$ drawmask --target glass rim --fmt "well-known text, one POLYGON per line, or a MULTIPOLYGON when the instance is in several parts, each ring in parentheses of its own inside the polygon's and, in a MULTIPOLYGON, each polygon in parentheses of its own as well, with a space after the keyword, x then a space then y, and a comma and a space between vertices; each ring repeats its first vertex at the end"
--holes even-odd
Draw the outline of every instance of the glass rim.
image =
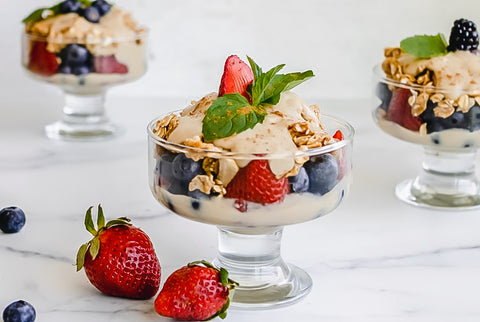
POLYGON ((406 89, 412 89, 421 92, 429 91, 433 91, 443 93, 451 93, 453 89, 455 93, 459 95, 456 96, 459 97, 464 94, 471 96, 476 96, 480 95, 480 91, 478 92, 473 92, 470 88, 470 90, 466 89, 453 87, 451 88, 444 88, 431 85, 430 86, 426 85, 413 84, 403 83, 399 81, 388 78, 385 74, 382 68, 382 64, 378 64, 373 67, 373 75, 382 82, 389 85, 406 89))
POLYGON ((342 133, 344 137, 342 140, 328 145, 316 148, 312 148, 304 151, 298 150, 293 153, 289 151, 285 152, 274 152, 270 153, 262 151, 256 152, 242 152, 218 151, 195 147, 186 146, 181 144, 174 143, 159 137, 153 133, 153 129, 157 122, 166 116, 173 113, 178 113, 182 110, 177 110, 157 117, 150 121, 147 126, 147 131, 150 139, 159 145, 170 150, 182 153, 189 153, 204 154, 209 157, 216 158, 247 159, 247 160, 264 159, 277 159, 288 158, 307 157, 336 151, 352 143, 355 134, 355 130, 352 125, 340 118, 326 114, 322 114, 320 118, 326 118, 337 123, 342 126, 342 133))
POLYGON ((137 30, 133 30, 135 34, 131 37, 114 37, 106 36, 96 39, 93 41, 85 41, 83 40, 79 41, 79 39, 75 37, 57 37, 53 39, 49 39, 49 36, 45 36, 32 34, 26 31, 27 30, 22 30, 22 36, 34 41, 46 42, 56 44, 67 44, 74 43, 87 45, 92 44, 112 43, 121 42, 134 41, 139 40, 143 40, 147 39, 149 33, 149 29, 145 26, 141 26, 137 30))

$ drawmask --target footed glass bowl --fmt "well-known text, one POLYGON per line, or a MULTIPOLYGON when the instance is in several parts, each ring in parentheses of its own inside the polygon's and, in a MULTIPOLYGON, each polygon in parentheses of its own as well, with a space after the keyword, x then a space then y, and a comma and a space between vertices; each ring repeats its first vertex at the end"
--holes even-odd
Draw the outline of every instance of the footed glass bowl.
MULTIPOLYGON (((281 256, 281 239, 283 226, 309 221, 333 211, 342 201, 348 193, 351 182, 351 158, 354 130, 349 124, 333 117, 322 115, 322 125, 332 136, 338 129, 343 133, 344 139, 330 145, 293 154, 289 153, 237 153, 212 151, 175 144, 159 138, 153 131, 159 118, 152 121, 148 126, 149 155, 148 162, 149 185, 154 196, 160 203, 178 215, 196 221, 218 226, 218 252, 213 264, 228 270, 232 279, 241 285, 235 289, 231 304, 238 308, 267 308, 291 304, 308 294, 312 286, 312 280, 306 272, 296 266, 285 263, 281 256), (228 197, 229 185, 226 186, 227 194, 215 193, 206 194, 197 189, 192 191, 191 179, 192 175, 185 177, 185 173, 194 171, 198 174, 211 174, 214 178, 232 163, 244 167, 251 162, 266 162, 270 165, 279 163, 292 164, 296 158, 304 162, 299 172, 306 174, 308 182, 303 180, 294 181, 292 176, 287 183, 289 191, 282 200, 266 204, 244 201, 228 197)), ((250 182, 246 182, 244 186, 249 187, 250 182)), ((239 170, 235 175, 241 175, 239 170)))
POLYGON ((123 132, 122 126, 111 123, 105 112, 105 94, 109 87, 133 81, 141 77, 146 71, 146 57, 147 29, 143 29, 130 38, 115 39, 109 38, 91 39, 86 43, 80 42, 76 39, 51 39, 22 32, 22 64, 29 76, 37 80, 55 85, 62 89, 65 97, 65 104, 63 108, 63 119, 52 124, 46 126, 45 130, 48 137, 56 139, 73 140, 98 140, 114 136, 123 132))
POLYGON ((476 173, 477 163, 477 152, 480 146, 480 93, 474 93, 455 87, 445 89, 431 86, 408 85, 386 78, 380 66, 376 66, 373 73, 374 99, 373 119, 381 130, 394 137, 423 147, 424 157, 420 173, 414 178, 406 180, 398 184, 395 191, 398 198, 403 201, 413 205, 437 209, 456 210, 474 209, 480 207, 480 184, 476 173))

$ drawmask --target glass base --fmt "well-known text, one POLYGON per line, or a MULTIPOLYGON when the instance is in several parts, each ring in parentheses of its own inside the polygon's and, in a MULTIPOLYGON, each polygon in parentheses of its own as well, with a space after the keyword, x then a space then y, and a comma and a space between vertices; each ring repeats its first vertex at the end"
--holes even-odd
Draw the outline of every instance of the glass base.
POLYGON ((395 193, 400 200, 412 205, 431 209, 442 210, 447 210, 458 211, 480 209, 480 195, 451 194, 424 192, 415 188, 415 183, 419 179, 409 179, 404 181, 403 181, 396 186, 395 193))
POLYGON ((116 137, 124 133, 125 129, 120 126, 107 121, 98 123, 88 124, 80 124, 70 123, 63 121, 59 121, 54 123, 50 124, 45 127, 45 132, 48 138, 54 139, 72 141, 89 141, 102 140, 116 137))
POLYGON ((449 210, 465 210, 476 209, 480 207, 480 182, 476 175, 476 162, 477 150, 453 151, 445 151, 430 147, 425 147, 424 152, 424 158, 420 174, 414 179, 406 180, 396 186, 396 194, 399 199, 413 205, 430 208, 449 210))
POLYGON ((280 248, 282 232, 282 228, 277 228, 261 234, 246 234, 244 230, 240 233, 223 227, 219 229, 219 246, 217 258, 212 262, 215 266, 225 268, 229 273, 229 277, 240 285, 235 288, 231 301, 231 307, 239 309, 267 309, 290 305, 300 300, 310 292, 313 283, 311 277, 303 270, 293 265, 286 264, 280 256, 280 248))

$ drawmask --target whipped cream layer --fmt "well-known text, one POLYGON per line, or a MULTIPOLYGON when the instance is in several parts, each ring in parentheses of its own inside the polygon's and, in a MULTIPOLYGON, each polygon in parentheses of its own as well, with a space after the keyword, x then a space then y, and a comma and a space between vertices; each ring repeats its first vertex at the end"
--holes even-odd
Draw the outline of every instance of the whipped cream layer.
MULTIPOLYGON (((274 159, 269 160, 270 167, 273 173, 278 176, 283 175, 292 169, 295 164, 294 156, 300 150, 292 139, 289 129, 289 125, 297 123, 308 123, 309 130, 313 132, 326 134, 320 124, 320 117, 318 109, 315 105, 311 106, 307 105, 299 96, 292 92, 283 92, 281 96, 279 103, 269 108, 263 123, 258 123, 252 128, 226 138, 218 139, 213 141, 214 145, 228 151, 239 153, 289 153, 293 156, 291 158, 274 159)), ((178 126, 172 132, 168 137, 168 141, 179 144, 183 144, 187 138, 202 137, 202 124, 204 113, 189 115, 191 114, 187 114, 180 117, 178 126)), ((237 160, 236 161, 241 168, 248 164, 249 160, 237 160)))
POLYGON ((57 15, 35 23, 26 27, 26 32, 31 35, 45 37, 47 41, 47 50, 57 53, 69 43, 74 43, 85 44, 88 50, 95 56, 107 56, 117 53, 117 43, 127 41, 135 41, 144 30, 138 27, 136 22, 132 18, 130 14, 117 7, 112 7, 108 13, 101 17, 99 23, 92 23, 76 13, 70 13, 57 15))
POLYGON ((421 59, 407 53, 403 53, 398 57, 397 61, 402 67, 405 74, 415 76, 423 74, 428 70, 433 72, 433 82, 436 87, 440 89, 445 96, 451 99, 455 99, 464 94, 468 94, 472 96, 480 95, 480 57, 468 51, 454 51, 445 55, 433 57, 426 59, 421 59))

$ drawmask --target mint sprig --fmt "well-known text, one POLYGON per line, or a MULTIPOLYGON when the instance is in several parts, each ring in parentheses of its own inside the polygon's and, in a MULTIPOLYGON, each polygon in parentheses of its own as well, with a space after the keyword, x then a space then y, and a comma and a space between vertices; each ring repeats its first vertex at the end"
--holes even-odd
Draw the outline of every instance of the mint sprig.
POLYGON ((253 127, 257 124, 263 122, 267 114, 266 107, 279 103, 281 93, 295 87, 315 75, 311 71, 283 74, 277 73, 286 65, 282 64, 274 67, 265 73, 262 70, 251 58, 247 56, 254 75, 254 81, 247 87, 247 91, 250 101, 239 93, 226 94, 216 99, 208 109, 203 120, 202 131, 205 141, 211 141, 231 136, 242 132, 253 127))
POLYGON ((443 34, 440 33, 434 36, 428 35, 418 35, 411 37, 405 39, 400 42, 400 48, 407 53, 411 54, 419 58, 426 58, 444 55, 447 53, 448 44, 443 34))

